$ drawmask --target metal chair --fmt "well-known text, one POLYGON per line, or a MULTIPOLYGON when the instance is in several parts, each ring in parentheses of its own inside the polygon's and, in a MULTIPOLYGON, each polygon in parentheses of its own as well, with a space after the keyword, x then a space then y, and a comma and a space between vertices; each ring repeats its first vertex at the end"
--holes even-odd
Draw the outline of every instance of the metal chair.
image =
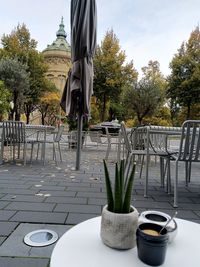
POLYGON ((111 149, 112 145, 114 145, 118 147, 120 141, 119 139, 119 135, 109 133, 108 127, 105 127, 106 136, 107 140, 107 148, 105 158, 105 160, 109 160, 108 159, 111 149))
POLYGON ((62 156, 61 152, 60 143, 64 129, 64 125, 62 125, 58 128, 59 129, 54 131, 50 134, 47 134, 45 128, 41 129, 38 133, 37 139, 35 143, 38 143, 37 156, 37 158, 38 160, 38 156, 40 144, 42 145, 41 157, 43 161, 43 164, 45 164, 46 155, 46 145, 48 144, 52 144, 53 148, 53 161, 54 159, 57 165, 56 147, 56 143, 58 148, 60 159, 61 163, 62 161, 62 156))
MULTIPOLYGON (((131 136, 131 141, 128 137, 124 123, 121 123, 121 133, 123 138, 126 151, 126 161, 129 162, 135 160, 135 156, 142 157, 142 161, 140 171, 140 178, 143 166, 145 157, 146 157, 146 171, 145 175, 144 194, 145 198, 148 194, 148 186, 149 168, 150 156, 159 156, 160 160, 160 170, 161 186, 164 187, 164 159, 169 160, 169 154, 167 150, 167 136, 159 130, 160 131, 150 131, 152 130, 151 126, 136 127, 133 132, 131 136)), ((166 174, 170 175, 169 170, 166 174)), ((166 180, 169 181, 169 175, 166 180)), ((168 171, 170 168, 168 163, 168 171)))
POLYGON ((88 134, 90 138, 91 142, 96 144, 97 148, 100 147, 98 146, 103 144, 101 137, 102 133, 103 132, 98 131, 88 131, 88 134))
MULTIPOLYGON (((144 157, 146 154, 146 150, 145 152, 144 147, 142 147, 139 145, 137 145, 145 140, 143 134, 144 134, 142 131, 139 135, 139 133, 134 127, 134 131, 130 134, 131 140, 130 139, 126 130, 125 124, 122 121, 121 125, 120 134, 121 132, 121 137, 123 140, 123 142, 122 142, 125 148, 126 156, 125 155, 126 161, 126 165, 130 165, 132 161, 136 161, 135 158, 136 155, 140 157, 141 155, 142 157, 142 163, 141 167, 142 169, 144 157)), ((145 131, 145 137, 146 139, 146 129, 145 131)), ((141 170, 140 171, 140 177, 141 175, 141 170)), ((129 167, 128 168, 129 170, 129 167)))
POLYGON ((20 158, 20 150, 22 145, 23 147, 23 155, 24 165, 26 165, 26 157, 27 143, 31 143, 32 142, 27 142, 26 137, 25 127, 25 123, 24 122, 14 121, 4 121, 2 125, 1 145, 0 163, 3 163, 3 159, 5 146, 9 147, 10 153, 13 159, 13 161, 15 161, 16 153, 16 148, 17 150, 17 158, 20 158))
POLYGON ((170 161, 171 160, 175 160, 175 169, 174 190, 174 207, 178 207, 178 165, 179 161, 185 162, 186 178, 186 186, 190 180, 191 170, 191 166, 192 162, 200 162, 200 120, 188 120, 184 122, 182 126, 182 130, 180 144, 178 153, 176 154, 171 155, 170 161))

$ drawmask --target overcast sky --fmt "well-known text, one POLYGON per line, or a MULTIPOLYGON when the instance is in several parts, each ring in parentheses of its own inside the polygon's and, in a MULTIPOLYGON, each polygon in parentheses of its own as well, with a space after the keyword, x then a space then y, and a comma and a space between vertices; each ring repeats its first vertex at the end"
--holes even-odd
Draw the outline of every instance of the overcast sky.
MULTIPOLYGON (((177 51, 183 41, 187 41, 191 32, 199 24, 200 18, 200 0, 96 0, 98 11, 98 23, 97 36, 99 45, 105 35, 106 31, 112 28, 120 41, 121 49, 125 50, 127 57, 127 61, 133 60, 136 68, 140 73, 141 67, 146 66, 149 60, 159 60, 161 70, 165 76, 170 73, 168 66, 173 56, 177 51)), ((19 24, 25 23, 31 34, 31 37, 38 41, 38 50, 41 51, 45 49, 47 45, 52 43, 56 38, 56 33, 62 16, 64 17, 65 29, 68 35, 67 39, 70 43, 70 0, 7 0, 1 1, 0 10, 0 38, 4 33, 8 34, 19 24)))

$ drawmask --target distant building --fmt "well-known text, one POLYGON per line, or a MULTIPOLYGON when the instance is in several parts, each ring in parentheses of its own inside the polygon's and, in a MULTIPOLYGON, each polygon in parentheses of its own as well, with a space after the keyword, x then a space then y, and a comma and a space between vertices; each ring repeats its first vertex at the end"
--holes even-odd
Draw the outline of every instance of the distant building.
MULTIPOLYGON (((68 73, 69 69, 71 65, 71 48, 69 44, 66 39, 67 35, 64 29, 63 16, 58 30, 56 33, 56 39, 52 44, 47 46, 47 48, 42 51, 45 61, 46 62, 48 66, 48 70, 46 75, 48 79, 52 81, 56 86, 60 92, 60 96, 61 96, 64 88, 68 73)), ((36 109, 31 115, 31 116, 30 120, 32 124, 41 124, 41 115, 36 109)), ((61 117, 61 110, 58 116, 61 117)))
POLYGON ((57 37, 55 41, 50 45, 48 45, 46 49, 42 52, 46 63, 48 64, 49 68, 47 72, 47 75, 48 79, 52 81, 60 91, 62 93, 66 80, 69 69, 71 65, 71 48, 69 44, 66 39, 67 35, 64 29, 63 17, 62 16, 61 22, 59 26, 59 29, 56 34, 57 37))

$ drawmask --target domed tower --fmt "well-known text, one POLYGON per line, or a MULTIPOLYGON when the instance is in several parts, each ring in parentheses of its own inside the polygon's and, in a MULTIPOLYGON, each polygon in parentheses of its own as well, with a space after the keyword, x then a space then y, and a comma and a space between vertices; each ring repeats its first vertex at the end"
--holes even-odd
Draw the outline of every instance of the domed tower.
POLYGON ((59 24, 59 29, 56 34, 57 37, 55 41, 50 45, 48 45, 46 49, 42 52, 46 63, 47 63, 49 67, 47 72, 47 76, 56 86, 61 92, 62 93, 66 80, 69 68, 70 68, 71 64, 71 48, 69 44, 66 39, 67 35, 64 29, 63 17, 62 17, 60 25, 59 24))

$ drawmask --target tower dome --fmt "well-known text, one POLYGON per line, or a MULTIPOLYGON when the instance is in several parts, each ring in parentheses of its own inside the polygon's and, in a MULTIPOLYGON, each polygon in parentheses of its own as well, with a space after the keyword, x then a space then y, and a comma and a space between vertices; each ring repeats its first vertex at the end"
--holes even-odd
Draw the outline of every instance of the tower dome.
POLYGON ((56 39, 52 44, 47 46, 48 47, 42 51, 45 61, 46 62, 48 66, 47 77, 48 78, 52 81, 61 92, 62 93, 70 66, 71 66, 71 48, 68 42, 67 41, 67 35, 64 28, 64 23, 63 18, 62 16, 58 31, 56 33, 56 39))

